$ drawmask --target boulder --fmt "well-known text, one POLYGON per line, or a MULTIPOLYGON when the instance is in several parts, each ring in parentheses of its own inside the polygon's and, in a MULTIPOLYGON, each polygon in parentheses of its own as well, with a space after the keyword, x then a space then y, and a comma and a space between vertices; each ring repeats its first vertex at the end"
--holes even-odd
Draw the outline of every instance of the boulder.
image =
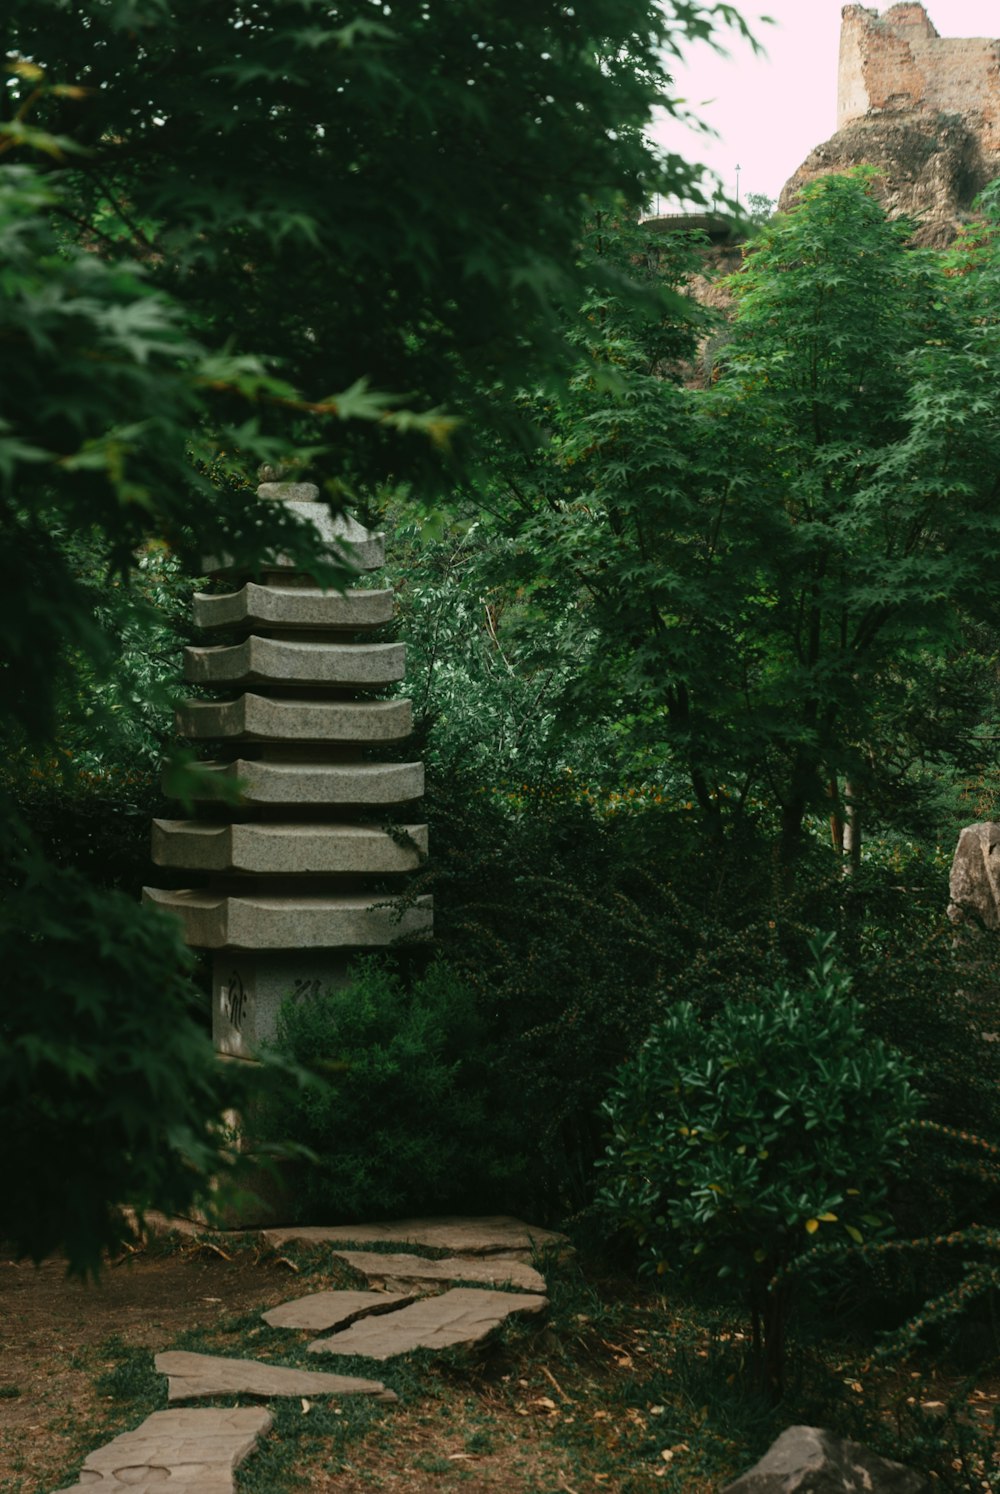
POLYGON ((990 930, 1000 929, 1000 823, 983 822, 966 827, 960 834, 950 874, 950 901, 948 913, 953 922, 959 923, 967 919, 990 930))
POLYGON ((786 1430, 753 1468, 725 1488, 721 1494, 930 1494, 931 1484, 927 1477, 900 1464, 887 1460, 860 1444, 839 1439, 824 1429, 805 1426, 795 1426, 786 1430))

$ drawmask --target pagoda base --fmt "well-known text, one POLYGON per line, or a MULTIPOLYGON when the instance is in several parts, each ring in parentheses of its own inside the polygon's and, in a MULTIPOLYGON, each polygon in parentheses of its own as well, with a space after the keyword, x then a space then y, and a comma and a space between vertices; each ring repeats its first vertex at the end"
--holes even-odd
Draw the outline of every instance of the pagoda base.
POLYGON ((350 960, 358 951, 321 949, 299 952, 258 952, 230 949, 218 951, 213 958, 213 1041, 216 1052, 231 1058, 254 1059, 261 1045, 275 1041, 279 1012, 286 997, 294 1001, 309 1000, 347 983, 350 960))

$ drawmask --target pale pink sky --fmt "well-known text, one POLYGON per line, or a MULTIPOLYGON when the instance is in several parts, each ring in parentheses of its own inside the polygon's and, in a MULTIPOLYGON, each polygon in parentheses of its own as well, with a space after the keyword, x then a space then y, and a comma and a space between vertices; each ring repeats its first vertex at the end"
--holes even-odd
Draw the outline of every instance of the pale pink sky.
MULTIPOLYGON (((702 161, 719 173, 730 196, 736 188, 736 166, 740 165, 740 196, 757 191, 773 198, 814 146, 829 138, 836 126, 837 61, 842 0, 736 0, 736 5, 766 49, 767 57, 755 57, 748 45, 731 40, 729 58, 718 58, 705 43, 686 49, 683 61, 672 66, 677 91, 690 109, 717 130, 720 140, 700 135, 667 119, 658 123, 651 133, 659 142, 688 159, 702 161), (776 25, 759 24, 760 14, 771 15, 776 25)), ((1000 37, 1000 3, 996 0, 923 0, 929 15, 941 36, 1000 37)), ((889 0, 869 0, 869 9, 888 10, 889 0)), ((662 202, 662 211, 676 210, 678 204, 662 202)))

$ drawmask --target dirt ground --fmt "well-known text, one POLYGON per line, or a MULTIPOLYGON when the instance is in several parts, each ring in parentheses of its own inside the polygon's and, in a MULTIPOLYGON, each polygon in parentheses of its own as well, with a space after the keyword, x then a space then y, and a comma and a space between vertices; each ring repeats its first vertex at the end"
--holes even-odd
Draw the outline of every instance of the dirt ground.
POLYGON ((255 1262, 252 1255, 240 1255, 229 1261, 202 1249, 176 1254, 129 1256, 105 1270, 97 1284, 66 1279, 64 1262, 50 1259, 38 1267, 0 1252, 0 1490, 18 1490, 59 1474, 79 1453, 79 1437, 99 1410, 92 1380, 102 1367, 100 1347, 114 1339, 127 1346, 165 1348, 177 1334, 192 1327, 209 1326, 222 1318, 272 1306, 289 1295, 289 1270, 271 1260, 255 1262))
MULTIPOLYGON (((496 1346, 466 1368, 419 1366, 397 1406, 348 1432, 350 1408, 330 1410, 344 1436, 306 1402, 286 1408, 284 1430, 278 1425, 245 1466, 244 1487, 255 1494, 296 1487, 334 1494, 592 1494, 711 1494, 748 1464, 737 1427, 703 1428, 713 1391, 701 1391, 697 1365, 708 1358, 708 1347, 696 1347, 686 1369, 674 1356, 684 1325, 655 1304, 609 1323, 579 1315, 581 1355, 567 1357, 567 1320, 557 1332, 544 1325, 522 1341, 496 1346)), ((161 1394, 147 1352, 168 1348, 192 1330, 204 1331, 206 1351, 281 1358, 284 1350, 254 1320, 262 1310, 307 1292, 339 1284, 306 1253, 296 1261, 248 1240, 234 1243, 223 1237, 223 1246, 197 1237, 156 1245, 109 1264, 96 1284, 69 1280, 62 1262, 18 1263, 0 1246, 0 1494, 49 1494, 64 1487, 78 1460, 151 1410, 161 1394)), ((967 1402, 965 1422, 989 1426, 1000 1404, 1000 1381, 989 1375, 974 1387, 901 1367, 882 1385, 866 1363, 837 1365, 847 1395, 906 1406, 922 1405, 929 1418, 944 1412, 944 1402, 958 1391, 967 1402)), ((978 1491, 1000 1488, 994 1453, 977 1453, 968 1479, 954 1461, 942 1488, 978 1491)))
MULTIPOLYGON (((115 1436, 113 1395, 101 1395, 100 1376, 122 1363, 124 1349, 161 1350, 190 1329, 209 1329, 299 1295, 304 1287, 286 1261, 267 1250, 237 1249, 225 1260, 210 1245, 192 1240, 175 1244, 174 1251, 130 1254, 106 1268, 96 1284, 67 1279, 63 1262, 49 1259, 39 1267, 12 1259, 0 1245, 0 1494, 31 1494, 63 1488, 68 1469, 86 1452, 115 1436)), ((443 1494, 451 1487, 459 1494, 590 1494, 615 1486, 606 1472, 584 1478, 549 1434, 572 1410, 556 1405, 549 1382, 504 1377, 514 1383, 468 1395, 429 1386, 427 1399, 393 1408, 389 1454, 384 1428, 323 1456, 318 1448, 298 1471, 306 1489, 368 1494, 375 1486, 397 1494, 443 1494)))

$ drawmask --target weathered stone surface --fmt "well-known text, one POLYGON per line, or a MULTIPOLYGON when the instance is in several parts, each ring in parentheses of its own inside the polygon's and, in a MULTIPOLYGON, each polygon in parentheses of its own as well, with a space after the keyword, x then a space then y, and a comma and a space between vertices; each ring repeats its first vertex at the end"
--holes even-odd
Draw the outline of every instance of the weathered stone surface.
POLYGON ((993 931, 1000 927, 1000 823, 982 822, 966 827, 961 831, 950 874, 950 901, 948 913, 953 922, 971 921, 993 931))
POLYGON ((920 107, 933 115, 960 115, 974 121, 984 149, 990 154, 1000 151, 1000 41, 984 38, 941 38, 922 4, 901 2, 880 15, 861 4, 848 5, 843 10, 838 75, 838 129, 870 113, 920 107))
POLYGON ((424 769, 422 763, 349 763, 345 764, 264 762, 239 759, 229 763, 201 763, 201 769, 240 785, 240 803, 247 805, 393 805, 420 798, 424 791, 424 769))
POLYGON ((296 502, 318 502, 320 498, 320 490, 317 484, 305 482, 286 481, 278 479, 259 482, 256 492, 259 498, 273 501, 296 502))
MULTIPOLYGON (((310 497, 282 497, 285 507, 296 515, 302 523, 316 529, 323 546, 320 556, 330 562, 361 571, 374 570, 384 565, 384 535, 371 533, 348 515, 333 516, 326 505, 310 497)), ((218 574, 233 570, 233 557, 226 555, 212 556, 202 556, 201 565, 205 574, 218 574)), ((295 563, 289 555, 280 554, 264 557, 264 567, 290 571, 295 563)), ((270 495, 258 487, 258 494, 265 497, 282 495, 270 495)), ((260 485, 266 490, 269 485, 260 485)))
POLYGON ((196 626, 205 630, 246 626, 258 626, 286 629, 337 630, 360 630, 384 625, 393 618, 393 593, 387 589, 324 591, 317 587, 265 586, 248 581, 240 590, 217 595, 197 592, 193 599, 193 620, 196 626))
POLYGON ((278 639, 253 635, 237 644, 184 648, 184 678, 189 683, 229 685, 237 686, 263 682, 341 688, 376 688, 397 682, 405 676, 405 645, 397 643, 334 643, 310 640, 278 639))
POLYGON ((940 38, 921 3, 901 3, 880 16, 870 7, 854 4, 843 7, 838 84, 838 130, 831 139, 815 149, 782 190, 778 209, 787 211, 802 185, 815 177, 865 164, 880 168, 870 188, 891 215, 920 219, 914 242, 934 246, 949 243, 959 226, 968 220, 972 201, 980 190, 1000 172, 1000 42, 985 38, 940 38))
POLYGON ((929 1494, 931 1483, 925 1476, 894 1462, 889 1462, 862 1445, 838 1439, 824 1429, 802 1426, 786 1429, 756 1466, 727 1487, 722 1494, 855 1494, 929 1494))
MULTIPOLYGON (((212 1028, 215 1051, 229 1058, 256 1059, 261 1044, 275 1040, 279 1014, 286 999, 298 1001, 314 999, 330 990, 339 990, 348 982, 352 950, 277 951, 250 952, 224 948, 213 956, 213 991, 212 1028)), ((286 1209, 269 1213, 263 1224, 271 1224, 288 1215, 286 1209)))
MULTIPOLYGON (((343 562, 358 570, 364 571, 377 569, 384 565, 385 555, 384 534, 369 532, 351 516, 344 514, 332 516, 325 504, 317 505, 313 500, 284 499, 285 507, 297 515, 303 523, 312 524, 318 531, 330 559, 343 562)), ((289 557, 277 557, 279 567, 290 567, 293 563, 289 557)))
POLYGON ((382 1317, 364 1319, 337 1333, 309 1344, 309 1352, 353 1355, 383 1360, 421 1348, 437 1349, 472 1345, 479 1342, 509 1316, 515 1313, 538 1313, 548 1306, 546 1297, 466 1288, 455 1288, 439 1296, 425 1298, 402 1310, 382 1317))
POLYGON ((262 1313, 263 1320, 271 1327, 322 1332, 347 1326, 359 1318, 393 1311, 413 1303, 416 1294, 412 1292, 329 1290, 314 1293, 282 1304, 262 1313))
POLYGON ((972 200, 990 178, 990 169, 982 162, 975 136, 960 118, 939 119, 918 110, 875 114, 854 121, 816 147, 785 185, 779 199, 779 211, 789 211, 802 187, 818 177, 846 172, 860 165, 875 166, 879 173, 872 181, 870 189, 890 217, 905 216, 918 221, 913 243, 937 248, 951 242, 959 226, 969 220, 972 200))
POLYGON ((565 1234, 529 1225, 511 1216, 488 1216, 476 1218, 446 1216, 432 1219, 409 1219, 371 1224, 335 1226, 293 1226, 270 1229, 264 1232, 264 1239, 273 1246, 280 1246, 292 1240, 320 1243, 359 1245, 373 1242, 406 1243, 431 1248, 441 1248, 459 1255, 475 1255, 529 1250, 549 1246, 566 1247, 570 1244, 565 1234))
POLYGON ((319 701, 299 699, 270 699, 250 692, 230 701, 185 701, 179 708, 176 719, 178 732, 196 740, 219 739, 284 742, 341 742, 355 744, 375 744, 403 739, 410 734, 412 727, 411 703, 407 700, 369 701, 319 701))
POLYGON ((181 918, 186 943, 199 948, 255 950, 383 946, 429 933, 433 919, 431 898, 425 894, 408 906, 368 895, 271 897, 265 896, 232 896, 201 890, 168 891, 146 887, 142 898, 181 918))
POLYGON ((441 1259, 430 1259, 410 1254, 338 1250, 334 1254, 371 1281, 383 1282, 389 1287, 464 1281, 493 1286, 508 1286, 528 1292, 545 1293, 546 1280, 535 1268, 517 1258, 496 1254, 481 1256, 452 1256, 441 1259))
POLYGON ((231 1494, 234 1488, 233 1471, 252 1450, 258 1438, 272 1427, 272 1416, 263 1408, 209 1408, 171 1410, 153 1413, 135 1430, 121 1435, 87 1456, 78 1482, 60 1494, 74 1494, 78 1491, 118 1491, 125 1488, 135 1491, 185 1490, 192 1494, 231 1494))
POLYGON ((423 825, 400 826, 400 830, 410 838, 405 842, 376 827, 351 823, 314 825, 261 823, 218 824, 202 821, 153 820, 152 858, 156 865, 200 870, 268 874, 399 873, 416 869, 427 849, 427 827, 423 825))
POLYGON ((345 1395, 366 1395, 385 1401, 396 1401, 398 1396, 378 1381, 272 1365, 249 1359, 238 1359, 180 1351, 168 1351, 156 1355, 154 1363, 157 1371, 168 1377, 168 1399, 171 1403, 231 1394, 266 1397, 345 1395))

